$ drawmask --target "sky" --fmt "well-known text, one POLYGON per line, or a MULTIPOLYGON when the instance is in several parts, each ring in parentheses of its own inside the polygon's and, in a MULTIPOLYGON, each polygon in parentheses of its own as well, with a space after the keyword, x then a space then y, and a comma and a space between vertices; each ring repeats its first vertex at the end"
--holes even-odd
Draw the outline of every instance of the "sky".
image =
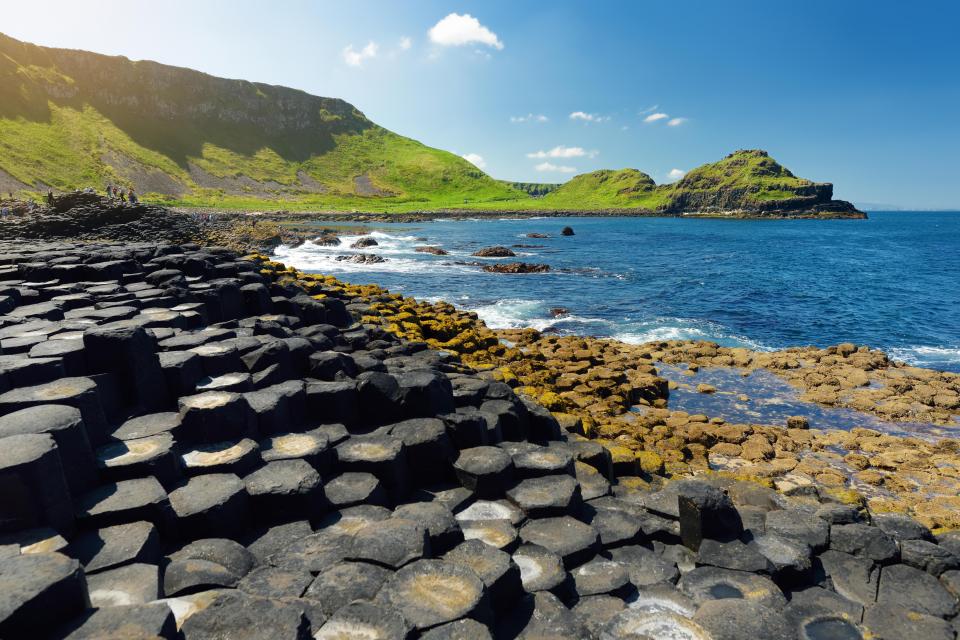
POLYGON ((741 148, 763 148, 798 176, 835 183, 835 198, 909 208, 960 208, 960 41, 955 32, 960 19, 960 3, 954 1, 808 0, 802 3, 764 0, 659 2, 502 1, 464 2, 417 1, 221 0, 0 0, 0 32, 41 45, 82 49, 194 68, 211 74, 288 86, 350 101, 374 121, 394 131, 466 157, 496 178, 535 182, 562 182, 576 174, 601 168, 637 167, 660 183, 678 179, 684 172, 741 148))

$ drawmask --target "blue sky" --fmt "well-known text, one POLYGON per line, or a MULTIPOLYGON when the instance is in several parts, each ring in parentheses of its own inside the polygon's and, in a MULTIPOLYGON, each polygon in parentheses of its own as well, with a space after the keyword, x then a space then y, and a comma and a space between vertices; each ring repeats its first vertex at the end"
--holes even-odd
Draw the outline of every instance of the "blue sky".
POLYGON ((291 86, 319 95, 342 97, 388 129, 473 158, 496 178, 557 183, 586 170, 632 166, 644 170, 660 182, 740 148, 764 148, 801 177, 834 182, 837 198, 920 208, 960 208, 960 40, 956 36, 960 5, 955 2, 818 1, 552 2, 225 1, 3 0, 1 32, 38 44, 77 48, 195 68, 217 75, 291 86))

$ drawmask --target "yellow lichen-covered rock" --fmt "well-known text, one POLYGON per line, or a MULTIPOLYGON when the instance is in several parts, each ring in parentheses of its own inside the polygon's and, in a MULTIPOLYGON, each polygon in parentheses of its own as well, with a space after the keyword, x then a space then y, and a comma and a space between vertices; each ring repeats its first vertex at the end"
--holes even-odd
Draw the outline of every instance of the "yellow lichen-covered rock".
POLYGON ((644 450, 636 452, 635 456, 640 468, 643 473, 650 475, 658 475, 662 474, 664 467, 664 461, 662 457, 653 451, 644 450))
POLYGON ((551 391, 549 391, 539 396, 538 400, 541 405, 551 411, 563 411, 566 407, 566 402, 557 394, 551 391))
POLYGON ((331 276, 305 274, 257 253, 246 257, 270 281, 299 286, 311 295, 367 304, 361 323, 376 325, 401 338, 425 342, 430 348, 449 352, 490 379, 504 381, 553 412, 564 429, 599 439, 618 456, 618 475, 708 473, 711 456, 755 481, 766 483, 798 475, 813 479, 823 493, 843 502, 848 479, 884 487, 899 508, 908 509, 928 523, 949 522, 951 505, 908 497, 920 487, 938 497, 956 495, 960 480, 960 445, 946 438, 938 443, 889 436, 869 429, 790 429, 728 423, 709 416, 667 410, 669 389, 666 380, 658 377, 657 362, 685 365, 695 372, 702 366, 739 366, 744 376, 761 367, 790 382, 805 398, 825 404, 842 406, 897 420, 904 419, 949 424, 960 410, 960 376, 894 364, 881 352, 861 347, 799 348, 760 353, 699 341, 671 341, 634 345, 590 337, 546 335, 532 329, 489 330, 473 313, 461 311, 449 304, 420 302, 372 285, 348 285, 331 276))
POLYGON ((834 500, 843 504, 860 507, 866 507, 867 503, 863 495, 854 489, 843 487, 828 487, 822 492, 834 500))

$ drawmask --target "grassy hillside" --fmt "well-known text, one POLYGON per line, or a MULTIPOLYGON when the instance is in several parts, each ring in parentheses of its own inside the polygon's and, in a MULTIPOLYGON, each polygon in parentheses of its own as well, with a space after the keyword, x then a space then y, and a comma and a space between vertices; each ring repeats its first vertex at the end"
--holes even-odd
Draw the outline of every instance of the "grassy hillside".
POLYGON ((674 185, 674 189, 692 192, 743 189, 750 191, 750 197, 757 200, 776 200, 790 197, 795 192, 812 187, 814 182, 796 177, 764 151, 758 150, 742 150, 731 154, 718 162, 707 164, 692 170, 674 185))
POLYGON ((556 190, 547 195, 543 199, 545 205, 561 209, 576 208, 578 203, 594 208, 638 208, 654 210, 660 207, 665 201, 652 178, 647 174, 635 169, 623 169, 619 170, 601 170, 576 176, 556 190))
POLYGON ((523 198, 527 195, 490 177, 459 156, 427 146, 379 127, 348 103, 282 87, 217 78, 191 70, 83 52, 38 47, 0 35, 0 190, 40 192, 49 187, 60 190, 111 183, 134 188, 151 198, 189 205, 255 206, 277 198, 295 207, 371 208, 372 204, 406 208, 460 206, 473 202, 523 198))
POLYGON ((653 212, 720 211, 846 211, 853 206, 832 201, 832 186, 799 179, 761 150, 738 151, 720 161, 694 169, 676 184, 656 185, 649 175, 635 169, 603 170, 576 176, 563 185, 499 182, 457 155, 429 147, 380 127, 347 102, 277 86, 214 77, 193 70, 78 51, 39 47, 0 35, 0 190, 39 195, 49 189, 102 188, 108 183, 136 189, 145 199, 178 205, 248 209, 398 211, 457 209, 500 211, 629 209, 653 212))

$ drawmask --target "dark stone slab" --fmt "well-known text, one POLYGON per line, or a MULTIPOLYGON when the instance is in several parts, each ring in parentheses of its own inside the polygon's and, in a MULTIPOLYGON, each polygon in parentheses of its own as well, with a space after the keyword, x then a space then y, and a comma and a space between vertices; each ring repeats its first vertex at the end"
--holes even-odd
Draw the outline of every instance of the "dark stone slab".
POLYGON ((180 637, 176 625, 176 620, 170 608, 165 603, 153 603, 140 605, 113 606, 86 612, 78 618, 57 630, 56 637, 66 640, 88 640, 94 638, 133 638, 175 640, 180 637))
POLYGON ((373 601, 383 584, 393 573, 390 569, 370 563, 345 561, 337 563, 325 569, 311 582, 302 597, 316 600, 325 614, 331 617, 343 607, 358 600, 373 601))
POLYGON ((884 562, 895 561, 899 556, 899 549, 895 540, 879 528, 860 523, 831 526, 831 549, 878 562, 884 562))
POLYGON ((876 602, 880 570, 871 560, 832 550, 828 550, 819 555, 816 562, 830 579, 834 590, 843 597, 865 606, 869 606, 876 602))
POLYGON ((568 516, 531 520, 520 529, 520 536, 524 543, 539 545, 559 555, 567 568, 577 566, 591 559, 599 549, 599 537, 597 531, 589 525, 576 520, 568 516))
POLYGON ((420 560, 401 569, 387 580, 378 597, 395 608, 418 630, 426 629, 463 618, 472 618, 489 623, 491 617, 490 606, 483 582, 474 571, 462 565, 436 560, 420 560))
POLYGON ((250 508, 258 519, 279 521, 294 519, 299 516, 315 518, 325 511, 325 499, 321 479, 314 467, 304 460, 277 460, 268 463, 244 478, 247 493, 250 498, 250 508))
POLYGON ((261 566, 250 571, 237 585, 238 589, 250 595, 269 598, 300 598, 314 580, 314 575, 303 569, 285 569, 269 566, 261 566))
POLYGON ((693 617, 693 621, 705 629, 713 640, 740 640, 744 638, 763 638, 767 640, 794 640, 796 633, 780 610, 756 601, 739 601, 731 599, 721 599, 705 602, 693 617))
POLYGON ((374 604, 360 601, 349 604, 341 608, 324 623, 314 635, 314 640, 339 640, 352 637, 367 638, 374 638, 385 640, 406 640, 412 627, 398 610, 386 604, 374 604))
POLYGON ((502 496, 506 490, 513 474, 512 461, 510 454, 498 447, 483 446, 462 450, 454 463, 454 470, 462 485, 481 497, 494 498, 502 496))
POLYGON ((156 564, 160 557, 160 541, 156 527, 150 522, 142 521, 108 527, 83 533, 71 541, 65 553, 79 560, 88 574, 130 563, 156 564))
POLYGON ((470 540, 462 543, 444 555, 443 560, 469 567, 480 577, 490 595, 493 606, 497 609, 510 608, 523 593, 520 569, 510 555, 479 540, 470 540))
POLYGON ((133 563, 99 572, 86 577, 91 605, 96 608, 124 605, 144 604, 154 601, 160 596, 159 567, 153 564, 133 563))
POLYGON ((703 482, 691 481, 684 481, 677 494, 678 515, 680 524, 680 534, 684 544, 695 552, 705 538, 720 540, 730 540, 738 537, 742 530, 742 522, 729 497, 719 489, 703 482))
POLYGON ((864 612, 863 626, 871 633, 868 637, 880 640, 904 640, 908 638, 914 638, 926 640, 950 640, 955 637, 953 628, 950 623, 941 618, 921 613, 896 605, 885 604, 868 607, 864 612))
POLYGON ((246 524, 248 516, 248 498, 243 482, 234 474, 208 474, 194 477, 184 484, 170 493, 169 501, 174 514, 174 525, 178 535, 186 539, 210 536, 224 536, 239 535, 246 524))
POLYGON ((53 437, 49 434, 27 433, 0 438, 0 533, 4 533, 44 526, 49 526, 69 534, 74 527, 73 504, 64 474, 58 448, 53 437))
POLYGON ((426 528, 421 523, 401 518, 391 518, 368 525, 356 532, 346 557, 355 560, 371 562, 395 569, 431 554, 430 543, 426 528))
POLYGON ((58 553, 40 553, 20 555, 0 561, 0 637, 21 638, 35 637, 53 629, 64 621, 79 615, 90 606, 86 583, 83 572, 78 562, 58 553))
POLYGON ((224 638, 238 638, 282 640, 307 640, 310 636, 310 626, 302 608, 293 602, 251 596, 235 590, 223 592, 204 608, 187 618, 181 629, 186 640, 224 638))
POLYGON ((674 583, 679 579, 680 573, 676 564, 667 560, 662 556, 644 547, 635 545, 613 548, 607 552, 610 557, 624 565, 629 573, 631 583, 638 587, 654 584, 659 582, 674 583))
POLYGON ((935 578, 924 571, 901 564, 886 566, 881 569, 877 601, 878 605, 900 606, 913 611, 944 618, 952 617, 958 613, 958 601, 956 596, 951 593, 935 578))
POLYGON ((73 378, 63 378, 39 385, 14 389, 0 395, 0 413, 10 413, 17 410, 39 405, 56 404, 71 406, 79 410, 86 428, 88 438, 93 446, 106 441, 106 420, 100 400, 96 382, 87 377, 75 377, 73 378))
POLYGON ((697 568, 684 574, 677 585, 699 605, 712 600, 727 599, 754 602, 775 608, 782 608, 787 602, 781 590, 768 578, 752 573, 706 566, 697 568))

